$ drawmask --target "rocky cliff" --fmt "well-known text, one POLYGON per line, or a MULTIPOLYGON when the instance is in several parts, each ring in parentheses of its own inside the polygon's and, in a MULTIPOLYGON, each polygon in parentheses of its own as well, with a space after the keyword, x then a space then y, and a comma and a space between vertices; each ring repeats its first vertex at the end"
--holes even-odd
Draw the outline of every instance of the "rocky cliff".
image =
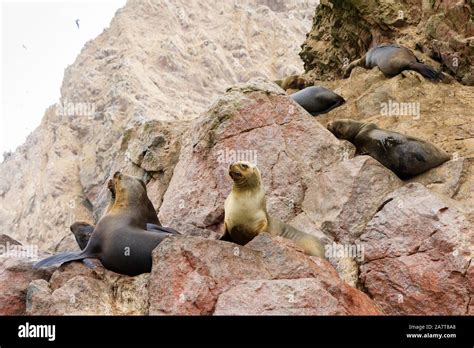
POLYGON ((454 1, 434 0, 403 0, 395 2, 388 0, 370 1, 348 0, 324 0, 313 18, 313 27, 302 47, 300 55, 305 64, 305 69, 320 79, 329 79, 342 76, 342 69, 348 62, 360 57, 371 47, 384 42, 396 42, 409 47, 414 48, 442 64, 444 70, 454 76, 457 80, 466 85, 474 85, 474 42, 473 3, 469 0, 454 1))
POLYGON ((66 69, 61 90, 61 100, 46 111, 41 124, 20 148, 0 166, 0 231, 7 233, 24 243, 34 243, 46 250, 65 250, 77 247, 69 231, 69 225, 76 220, 94 221, 101 213, 105 198, 103 187, 110 173, 118 169, 126 169, 129 173, 143 177, 148 181, 153 202, 158 210, 178 157, 182 132, 189 122, 207 109, 215 98, 231 85, 259 76, 273 79, 303 71, 298 55, 299 47, 310 27, 316 1, 138 1, 128 1, 126 6, 118 11, 108 28, 96 39, 87 43, 73 64, 66 69))
MULTIPOLYGON (((155 58, 170 51, 177 64, 188 61, 183 53, 189 43, 179 45, 198 24, 216 29, 216 16, 194 15, 204 9, 220 13, 216 6, 195 5, 193 14, 179 16, 177 7, 131 1, 115 18, 110 29, 84 49, 77 62, 66 71, 62 97, 97 102, 97 109, 92 117, 59 118, 54 108, 48 110, 41 126, 0 170, 5 179, 0 185, 2 230, 24 244, 37 243, 44 252, 75 247, 67 227, 70 222, 81 219, 92 221, 101 214, 107 197, 103 183, 116 168, 147 179, 150 196, 164 225, 173 225, 186 236, 168 238, 153 251, 153 272, 135 277, 122 276, 104 269, 98 262, 93 269, 77 262, 41 272, 31 270, 30 258, 2 258, 4 293, 0 300, 1 314, 289 314, 336 315, 359 314, 473 314, 474 270, 472 259, 474 249, 473 208, 474 196, 472 110, 474 106, 474 89, 466 84, 469 68, 462 74, 444 69, 453 78, 441 84, 431 83, 412 71, 388 79, 377 69, 355 68, 348 79, 338 79, 339 53, 350 48, 354 59, 383 36, 412 48, 421 58, 439 66, 416 42, 423 41, 432 16, 452 19, 451 10, 471 8, 462 2, 441 5, 436 2, 324 1, 316 10, 315 19, 301 52, 306 67, 305 80, 335 90, 347 103, 325 115, 312 117, 271 80, 294 72, 285 68, 299 65, 284 48, 284 56, 267 50, 274 43, 248 37, 247 48, 256 46, 255 71, 266 71, 266 78, 234 77, 221 73, 230 83, 213 81, 199 89, 171 88, 170 83, 157 86, 150 80, 164 81, 164 75, 189 88, 188 65, 170 71, 155 58), (333 248, 328 261, 306 256, 289 241, 263 234, 244 246, 215 240, 222 231, 223 203, 233 184, 226 173, 229 162, 243 157, 259 164, 270 213, 306 232, 320 237, 333 248), (430 141, 453 155, 452 160, 405 182, 368 155, 356 155, 352 144, 336 139, 325 127, 327 122, 342 118, 361 120, 430 141), (179 25, 179 34, 170 41, 177 50, 165 50, 157 40, 142 28, 163 29, 155 20, 161 15, 179 25), (415 103, 416 114, 382 113, 382 106, 392 103, 415 103), (404 20, 387 23, 391 13, 404 12, 404 20), (340 246, 357 247, 356 253, 336 252, 340 246), (180 111, 175 100, 194 110, 193 114, 180 111), (18 287, 7 286, 13 279, 19 279, 18 287)), ((274 29, 286 32, 282 47, 292 46, 306 17, 295 1, 290 9, 282 2, 258 2, 253 5, 226 5, 223 16, 249 11, 274 29), (277 17, 287 25, 276 25, 277 17)), ((211 69, 199 64, 197 70, 219 75, 221 59, 211 69)), ((224 57, 207 45, 202 46, 206 57, 224 57)), ((222 46, 237 38, 222 31, 222 46)))

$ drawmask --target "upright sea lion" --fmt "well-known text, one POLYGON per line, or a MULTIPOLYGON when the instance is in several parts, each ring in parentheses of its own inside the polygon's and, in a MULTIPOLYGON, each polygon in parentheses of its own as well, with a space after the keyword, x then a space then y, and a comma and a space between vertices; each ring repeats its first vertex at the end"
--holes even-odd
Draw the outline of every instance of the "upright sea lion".
POLYGON ((248 162, 241 161, 231 164, 229 168, 229 174, 234 182, 232 190, 225 202, 225 231, 220 240, 231 241, 241 245, 246 244, 261 232, 267 232, 274 235, 278 235, 292 240, 308 254, 323 257, 325 253, 323 244, 315 237, 299 230, 269 215, 266 209, 266 201, 265 194, 261 180, 261 174, 257 167, 248 162))
MULTIPOLYGON (((87 222, 81 221, 73 223, 70 227, 71 232, 73 233, 78 244, 81 250, 85 248, 94 230, 95 226, 87 222)), ((154 206, 147 204, 146 211, 147 209, 147 218, 146 231, 155 231, 168 233, 175 234, 181 234, 175 230, 171 228, 162 226, 155 211, 151 209, 154 206)), ((114 181, 109 179, 107 186, 110 192, 110 198, 108 206, 106 213, 114 206, 116 197, 114 181)), ((143 182, 143 186, 147 187, 143 182)))
POLYGON ((133 276, 143 273, 150 272, 152 264, 151 252, 165 238, 172 234, 160 231, 146 231, 147 223, 159 226, 160 224, 153 206, 147 195, 145 183, 139 179, 116 172, 108 185, 112 192, 113 200, 106 213, 99 221, 93 231, 85 249, 80 252, 68 252, 49 257, 35 264, 35 268, 43 267, 88 258, 98 258, 105 268, 115 272, 133 276))
POLYGON ((347 119, 341 119, 331 123, 326 127, 338 138, 347 140, 355 145, 359 154, 368 154, 403 179, 420 174, 445 162, 451 158, 447 153, 433 145, 423 140, 391 131, 378 128, 375 124, 359 122, 347 119))
POLYGON ((382 44, 372 48, 361 58, 352 62, 344 71, 344 77, 348 77, 354 67, 359 66, 368 69, 378 66, 384 75, 390 77, 396 76, 405 70, 412 70, 417 72, 426 78, 433 81, 439 81, 443 79, 443 75, 430 66, 420 62, 412 52, 412 51, 405 47, 395 44, 382 44))
POLYGON ((314 116, 326 113, 335 108, 345 103, 345 100, 340 96, 332 91, 320 86, 312 86, 304 89, 295 93, 290 95, 293 100, 300 105, 309 113, 314 116))

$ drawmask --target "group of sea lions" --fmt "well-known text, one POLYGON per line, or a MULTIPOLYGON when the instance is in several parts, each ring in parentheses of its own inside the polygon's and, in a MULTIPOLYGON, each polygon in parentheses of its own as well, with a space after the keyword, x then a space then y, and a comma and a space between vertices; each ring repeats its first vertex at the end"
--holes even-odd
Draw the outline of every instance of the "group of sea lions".
MULTIPOLYGON (((98 258, 105 268, 115 272, 132 276, 151 271, 153 249, 168 236, 181 234, 174 229, 162 226, 151 201, 147 196, 146 185, 142 180, 116 172, 107 184, 110 194, 110 202, 105 214, 95 226, 85 222, 77 222, 70 226, 81 252, 68 252, 51 256, 36 263, 35 267, 46 267, 57 264, 90 258, 98 258)), ((233 181, 233 187, 224 204, 224 233, 221 240, 244 245, 260 233, 265 232, 292 240, 308 255, 325 257, 324 245, 318 238, 297 229, 268 214, 266 206, 266 200, 260 171, 255 165, 248 162, 237 162, 230 165, 229 174, 233 181)), ((368 154, 398 175, 402 179, 422 173, 448 160, 449 156, 442 150, 431 144, 416 138, 378 128, 375 124, 344 119, 330 123, 326 128, 338 138, 348 140, 355 145, 359 154, 368 154)), ((346 70, 346 75, 356 66, 371 68, 377 66, 386 76, 394 76, 405 70, 415 70, 430 80, 439 81, 442 75, 429 66, 419 62, 411 51, 404 47, 384 44, 373 48, 367 52, 365 56, 351 63, 346 70)), ((279 82, 281 87, 302 90, 291 95, 292 99, 299 104, 312 115, 325 113, 345 103, 343 98, 330 90, 317 86, 309 86, 303 78, 294 76, 279 82)))
MULTIPOLYGON (((340 139, 348 140, 356 146, 358 154, 365 154, 370 155, 403 179, 420 174, 449 160, 450 156, 445 152, 434 145, 420 139, 395 132, 378 128, 374 123, 364 123, 346 119, 342 119, 331 123, 327 127, 330 132, 340 139)), ((444 77, 442 73, 419 61, 413 53, 408 48, 395 44, 382 44, 372 48, 361 58, 354 61, 345 68, 344 77, 348 77, 353 68, 358 66, 368 69, 378 67, 386 77, 396 76, 405 70, 413 70, 430 80, 436 82, 442 81, 444 77)), ((337 94, 320 86, 309 86, 308 82, 302 76, 292 75, 283 80, 275 81, 285 90, 302 89, 289 96, 313 116, 325 113, 343 104, 345 100, 337 94)))
MULTIPOLYGON (((412 51, 405 47, 395 44, 382 44, 372 48, 361 58, 354 61, 344 68, 344 77, 348 77, 353 69, 358 66, 368 69, 378 67, 386 77, 392 77, 397 75, 406 70, 412 70, 417 72, 426 78, 435 82, 441 81, 445 78, 441 72, 437 72, 434 68, 419 61, 412 51)), ((341 105, 345 102, 344 98, 330 90, 320 86, 311 86, 304 77, 297 75, 292 75, 284 79, 275 81, 280 87, 287 91, 297 91, 289 96, 313 116, 326 113, 341 105)))
MULTIPOLYGON (((99 259, 105 268, 115 272, 132 276, 152 271, 152 252, 161 241, 172 235, 181 235, 175 230, 161 225, 152 203, 147 195, 146 184, 140 179, 116 172, 107 185, 110 192, 110 202, 105 214, 95 226, 85 222, 76 222, 70 227, 81 250, 80 252, 67 252, 51 256, 36 263, 34 267, 39 268, 92 258, 99 259)), ((234 182, 232 190, 225 202, 225 231, 221 239, 244 245, 261 232, 266 232, 293 240, 306 254, 324 257, 324 246, 317 238, 294 228, 267 214, 265 194, 260 172, 256 166, 248 162, 235 162, 229 166, 229 174, 234 182)))

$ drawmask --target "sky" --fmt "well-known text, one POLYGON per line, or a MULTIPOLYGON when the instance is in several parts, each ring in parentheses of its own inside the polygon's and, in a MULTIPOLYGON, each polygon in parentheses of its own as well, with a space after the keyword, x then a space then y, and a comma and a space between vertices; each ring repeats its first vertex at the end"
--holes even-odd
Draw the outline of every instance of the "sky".
POLYGON ((40 123, 46 109, 53 104, 59 101, 61 86, 65 68, 73 63, 86 42, 95 38, 108 27, 116 11, 125 5, 126 0, 68 1, 1 1, 0 10, 1 49, 0 74, 2 80, 0 94, 1 111, 0 116, 0 162, 5 151, 14 151, 40 123), (79 29, 76 24, 76 19, 79 19, 79 29))

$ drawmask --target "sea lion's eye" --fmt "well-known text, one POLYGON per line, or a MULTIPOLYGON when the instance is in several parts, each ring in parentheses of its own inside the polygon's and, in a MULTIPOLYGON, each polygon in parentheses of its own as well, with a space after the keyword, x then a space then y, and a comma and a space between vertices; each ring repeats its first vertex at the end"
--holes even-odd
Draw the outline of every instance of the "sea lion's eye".
POLYGON ((241 164, 241 166, 240 164, 241 168, 246 169, 248 168, 248 165, 246 164, 241 164))

